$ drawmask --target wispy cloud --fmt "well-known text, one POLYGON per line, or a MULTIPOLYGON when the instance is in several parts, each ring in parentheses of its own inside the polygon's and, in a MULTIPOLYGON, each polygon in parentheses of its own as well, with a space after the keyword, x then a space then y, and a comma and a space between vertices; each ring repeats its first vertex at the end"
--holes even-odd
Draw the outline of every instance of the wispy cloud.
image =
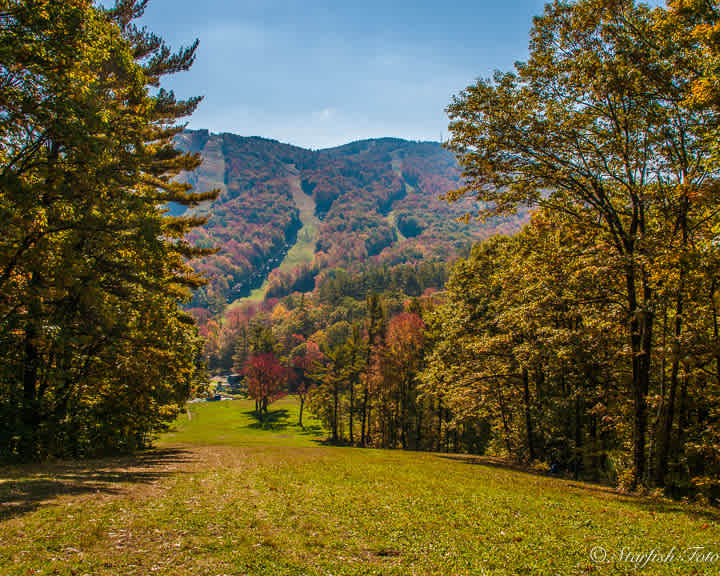
POLYGON ((214 0, 201 4, 187 0, 152 0, 147 24, 176 45, 200 37, 198 60, 190 72, 174 76, 167 84, 181 96, 202 95, 206 97, 190 122, 193 127, 271 137, 309 147, 326 147, 373 136, 395 136, 413 139, 437 139, 448 125, 444 110, 453 95, 473 81, 475 77, 488 75, 494 67, 507 67, 526 53, 528 27, 543 0, 519 0, 511 6, 450 0, 454 11, 465 15, 459 20, 439 4, 417 0, 399 0, 390 4, 382 0, 369 0, 362 6, 318 0, 310 3, 288 0, 270 2, 214 0), (512 30, 502 28, 512 22, 512 30))

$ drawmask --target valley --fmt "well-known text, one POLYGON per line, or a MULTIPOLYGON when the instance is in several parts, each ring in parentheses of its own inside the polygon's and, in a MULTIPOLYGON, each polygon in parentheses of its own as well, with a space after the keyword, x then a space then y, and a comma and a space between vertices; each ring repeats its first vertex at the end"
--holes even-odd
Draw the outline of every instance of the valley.
POLYGON ((0 10, 0 485, 0 576, 367 576, 702 575, 720 571, 720 1, 561 0, 502 3, 326 3, 7 0, 0 10))

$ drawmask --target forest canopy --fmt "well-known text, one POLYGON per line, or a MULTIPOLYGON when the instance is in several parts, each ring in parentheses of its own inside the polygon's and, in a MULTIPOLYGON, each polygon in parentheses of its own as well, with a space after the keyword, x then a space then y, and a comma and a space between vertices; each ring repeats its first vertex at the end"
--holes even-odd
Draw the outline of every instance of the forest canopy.
POLYGON ((720 458, 717 421, 720 377, 717 318, 718 226, 717 96, 709 87, 716 84, 717 34, 718 12, 715 3, 678 1, 656 10, 629 0, 585 0, 549 3, 532 28, 529 61, 470 86, 449 105, 451 137, 449 145, 458 155, 467 184, 453 196, 475 195, 490 213, 510 213, 522 205, 541 206, 513 252, 501 248, 487 287, 499 295, 487 304, 494 311, 473 328, 482 358, 477 391, 488 395, 496 386, 519 399, 517 414, 523 414, 524 451, 528 457, 547 456, 551 445, 559 445, 554 419, 575 452, 570 459, 575 467, 597 466, 596 455, 606 453, 608 439, 623 461, 629 486, 651 482, 702 483, 717 474, 720 458), (562 423, 562 412, 575 414, 562 423))
POLYGON ((188 205, 214 198, 215 192, 195 194, 173 177, 198 165, 197 157, 175 151, 171 140, 180 129, 175 122, 193 112, 199 99, 179 100, 159 84, 164 76, 190 68, 198 44, 174 52, 157 36, 132 24, 143 12, 147 1, 120 0, 111 8, 96 7, 90 0, 7 0, 0 4, 0 220, 3 224, 0 257, 0 457, 31 459, 53 456, 83 456, 119 449, 130 450, 146 445, 153 434, 171 421, 204 375, 199 359, 201 343, 192 319, 177 306, 202 281, 187 264, 185 258, 201 254, 185 240, 187 232, 202 220, 170 217, 164 207, 170 201, 188 205))

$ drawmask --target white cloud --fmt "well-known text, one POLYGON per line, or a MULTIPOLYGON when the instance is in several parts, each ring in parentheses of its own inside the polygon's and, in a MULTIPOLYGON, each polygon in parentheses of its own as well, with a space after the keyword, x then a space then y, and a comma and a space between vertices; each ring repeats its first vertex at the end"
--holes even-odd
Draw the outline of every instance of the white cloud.
POLYGON ((335 116, 336 110, 333 108, 325 108, 321 110, 319 114, 319 118, 324 121, 329 120, 334 116, 335 116))

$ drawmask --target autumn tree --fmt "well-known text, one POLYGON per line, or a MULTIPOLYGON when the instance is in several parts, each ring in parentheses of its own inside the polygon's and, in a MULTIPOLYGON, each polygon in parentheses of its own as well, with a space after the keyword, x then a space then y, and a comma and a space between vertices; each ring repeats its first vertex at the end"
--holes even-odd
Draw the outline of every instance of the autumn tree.
POLYGON ((197 44, 174 52, 158 37, 133 25, 143 12, 146 2, 127 0, 109 9, 96 8, 89 0, 62 2, 12 0, 0 6, 0 217, 6 230, 0 243, 0 339, 3 351, 0 367, 0 454, 4 457, 39 458, 51 455, 83 456, 107 450, 132 449, 147 445, 155 431, 167 426, 204 375, 198 359, 201 345, 191 318, 177 307, 201 281, 185 260, 206 252, 193 248, 184 237, 201 219, 189 217, 171 218, 163 207, 171 201, 189 206, 215 197, 215 192, 192 194, 190 186, 175 181, 176 176, 199 165, 197 157, 176 152, 172 139, 181 129, 175 122, 193 112, 199 99, 183 101, 159 87, 162 77, 190 68, 197 44))
MULTIPOLYGON (((548 5, 543 16, 536 18, 531 35, 529 62, 518 64, 514 73, 497 72, 492 80, 482 80, 464 90, 449 106, 451 138, 449 145, 457 154, 468 184, 454 193, 455 199, 469 193, 486 203, 485 213, 508 213, 520 205, 540 205, 567 218, 580 230, 592 230, 608 248, 608 260, 623 294, 631 374, 629 391, 633 405, 633 485, 647 480, 648 395, 650 390, 658 287, 652 275, 661 242, 672 237, 682 250, 696 194, 715 174, 702 135, 715 121, 714 115, 692 109, 682 103, 691 85, 681 60, 696 49, 688 29, 663 25, 664 12, 627 0, 584 0, 573 3, 556 1, 548 5)), ((674 316, 681 318, 681 304, 677 305, 674 316)))
POLYGON ((344 373, 348 363, 347 350, 343 342, 334 343, 331 341, 323 345, 322 352, 324 361, 316 366, 312 376, 319 384, 312 390, 311 401, 312 410, 325 424, 329 428, 332 442, 339 442, 342 438, 342 420, 343 416, 342 401, 347 384, 344 373))
POLYGON ((312 376, 323 359, 323 356, 317 344, 312 341, 305 341, 293 349, 290 358, 290 364, 294 374, 294 391, 297 395, 300 401, 298 425, 303 427, 303 412, 307 396, 311 389, 314 383, 312 376))
POLYGON ((381 376, 380 392, 381 398, 377 406, 383 416, 384 446, 393 447, 398 443, 403 448, 417 448, 421 441, 422 421, 423 415, 417 392, 417 376, 422 367, 424 352, 424 323, 418 314, 404 312, 391 318, 388 324, 385 344, 381 352, 379 372, 381 376))
POLYGON ((287 381, 287 372, 272 352, 262 352, 251 355, 244 365, 242 372, 245 376, 248 395, 255 400, 255 411, 258 417, 262 419, 268 414, 268 405, 282 396, 285 392, 285 385, 287 381))
POLYGON ((365 348, 365 374, 363 380, 363 386, 361 402, 361 434, 360 443, 364 447, 368 442, 371 423, 371 412, 372 372, 377 366, 378 352, 383 343, 386 331, 386 314, 381 301, 377 293, 373 292, 366 297, 366 324, 367 344, 365 348))
POLYGON ((428 350, 426 365, 421 376, 421 393, 436 400, 438 407, 437 449, 448 449, 451 435, 454 449, 462 450, 466 447, 461 430, 473 428, 477 424, 490 426, 496 443, 495 452, 517 458, 522 448, 521 424, 517 417, 520 406, 517 386, 514 381, 518 373, 517 362, 511 351, 512 344, 496 323, 502 310, 502 279, 512 248, 512 240, 508 238, 494 237, 474 247, 470 256, 457 262, 449 281, 444 300, 431 317, 432 350, 428 350))

